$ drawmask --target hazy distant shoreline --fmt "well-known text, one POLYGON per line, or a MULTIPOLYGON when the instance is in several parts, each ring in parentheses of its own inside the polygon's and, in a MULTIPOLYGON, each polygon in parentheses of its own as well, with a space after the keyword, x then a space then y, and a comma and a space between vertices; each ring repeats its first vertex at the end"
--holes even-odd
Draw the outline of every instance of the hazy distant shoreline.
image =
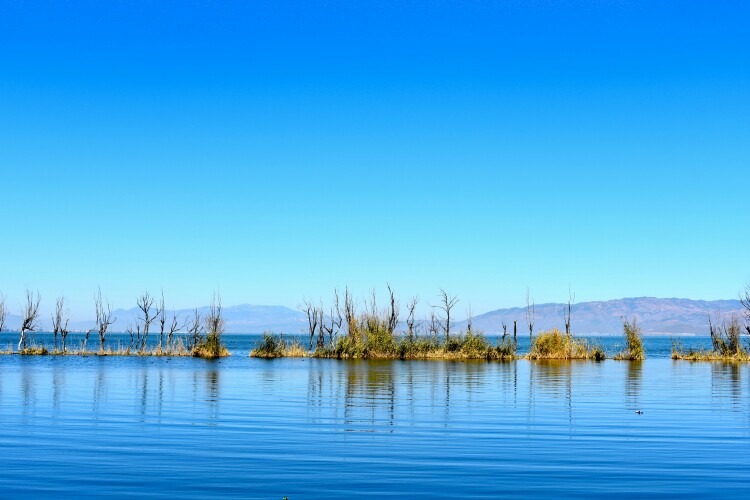
MULTIPOLYGON (((743 313, 739 300, 718 300, 712 301, 671 298, 638 297, 604 301, 592 301, 572 304, 572 331, 579 335, 592 336, 604 336, 621 335, 623 319, 637 317, 644 336, 701 336, 709 334, 708 315, 717 318, 728 318, 734 315, 739 316, 743 313)), ((226 307, 224 311, 226 320, 227 334, 255 334, 270 332, 298 335, 307 332, 307 319, 304 312, 284 306, 242 304, 226 307)), ((511 325, 515 319, 521 326, 525 321, 526 307, 515 307, 493 310, 473 317, 473 327, 489 335, 502 333, 502 322, 511 325)), ((536 304, 536 329, 545 330, 562 325, 565 304, 559 303, 536 304)), ((137 311, 133 309, 116 309, 112 314, 118 319, 110 328, 111 332, 125 332, 129 323, 134 321, 137 311)), ((72 321, 69 330, 83 332, 93 327, 94 318, 87 320, 72 321)), ((6 331, 17 331, 20 327, 20 317, 10 310, 6 322, 6 331)), ((192 315, 193 309, 177 310, 179 316, 192 315)), ((458 321, 454 323, 457 329, 465 328, 467 321, 458 321)), ((47 322, 41 320, 41 330, 49 329, 47 322)), ((206 306, 198 309, 203 313, 206 306)), ((400 323, 399 328, 405 329, 400 323)))

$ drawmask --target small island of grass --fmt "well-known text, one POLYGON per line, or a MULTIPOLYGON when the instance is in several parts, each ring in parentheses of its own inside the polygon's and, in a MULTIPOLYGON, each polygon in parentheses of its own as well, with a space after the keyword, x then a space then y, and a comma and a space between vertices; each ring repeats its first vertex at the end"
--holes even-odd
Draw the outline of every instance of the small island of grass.
MULTIPOLYGON (((709 317, 709 329, 713 348, 706 350, 685 349, 678 341, 673 342, 672 356, 674 360, 742 362, 750 361, 750 350, 747 345, 743 345, 741 337, 743 330, 743 326, 737 318, 733 316, 729 321, 716 324, 709 317)), ((744 325, 745 331, 750 335, 750 325, 744 325)))

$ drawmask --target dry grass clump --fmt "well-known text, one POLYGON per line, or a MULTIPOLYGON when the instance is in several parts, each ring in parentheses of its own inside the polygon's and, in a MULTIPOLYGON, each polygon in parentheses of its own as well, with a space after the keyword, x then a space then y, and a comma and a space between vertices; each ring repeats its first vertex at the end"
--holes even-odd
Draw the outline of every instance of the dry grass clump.
POLYGON ((530 360, 549 359, 567 360, 576 359, 581 359, 602 360, 606 358, 604 351, 599 347, 594 345, 590 345, 586 340, 576 338, 571 334, 566 334, 561 332, 556 328, 539 334, 533 341, 530 351, 525 357, 530 360))
POLYGON ((18 351, 18 354, 23 355, 47 355, 50 353, 46 347, 42 344, 34 345, 33 344, 29 346, 18 351))
POLYGON ((199 340, 194 346, 192 350, 192 356, 197 357, 211 359, 230 356, 230 352, 224 345, 221 339, 225 325, 222 313, 222 306, 220 296, 215 295, 206 317, 204 317, 207 335, 199 340))
POLYGON ((101 348, 97 350, 90 350, 85 348, 83 342, 78 349, 68 349, 64 350, 56 349, 50 350, 45 346, 41 344, 31 346, 16 352, 11 349, 4 351, 0 351, 0 354, 40 355, 69 356, 167 356, 171 357, 176 356, 191 356, 192 352, 185 348, 181 338, 172 343, 170 347, 166 349, 156 346, 152 348, 145 347, 144 349, 134 350, 122 346, 101 348))
POLYGON ((515 344, 509 339, 504 339, 494 346, 479 332, 466 332, 455 335, 446 341, 433 336, 391 336, 382 331, 371 332, 361 329, 356 336, 347 335, 337 338, 333 347, 323 346, 311 351, 306 350, 298 340, 289 341, 280 336, 265 333, 259 345, 250 353, 251 357, 271 358, 290 357, 310 357, 344 359, 434 359, 457 360, 479 359, 494 360, 510 360, 516 357, 515 344))
POLYGON ((285 357, 306 357, 310 355, 301 345, 299 339, 285 340, 283 334, 278 337, 270 333, 264 333, 263 338, 258 346, 250 352, 249 356, 267 359, 285 357))
POLYGON ((221 341, 220 336, 210 332, 210 334, 193 348, 191 353, 193 357, 197 357, 211 359, 229 356, 231 354, 221 341))
MULTIPOLYGON (((168 348, 159 347, 158 345, 150 348, 147 345, 140 349, 135 350, 130 347, 124 347, 120 345, 116 347, 109 346, 95 350, 88 349, 83 341, 78 348, 67 349, 63 350, 56 348, 51 350, 42 344, 32 344, 15 352, 10 345, 4 350, 0 350, 0 355, 10 355, 14 354, 25 355, 81 356, 162 356, 169 357, 190 356, 195 355, 193 351, 186 348, 182 339, 175 339, 168 348)), ((224 346, 221 356, 230 355, 224 346)))
POLYGON ((625 318, 623 326, 627 348, 616 355, 613 359, 620 360, 631 360, 636 361, 645 359, 645 354, 640 327, 638 326, 635 317, 631 323, 625 318))
POLYGON ((743 328, 740 322, 736 317, 732 317, 729 322, 723 322, 718 325, 714 325, 709 317, 709 326, 712 343, 712 350, 706 350, 684 349, 679 341, 673 342, 672 355, 672 359, 679 360, 702 361, 750 361, 750 353, 747 347, 743 345, 741 337, 743 328))

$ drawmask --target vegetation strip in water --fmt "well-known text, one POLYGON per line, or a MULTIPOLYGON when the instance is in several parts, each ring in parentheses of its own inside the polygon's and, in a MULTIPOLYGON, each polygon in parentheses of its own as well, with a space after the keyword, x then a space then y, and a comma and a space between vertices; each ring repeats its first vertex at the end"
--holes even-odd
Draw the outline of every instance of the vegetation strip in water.
MULTIPOLYGON (((38 330, 39 318, 40 295, 27 290, 25 305, 21 316, 22 320, 17 351, 10 348, 0 354, 38 355, 157 356, 191 356, 205 358, 217 358, 231 355, 221 340, 225 327, 220 296, 214 295, 208 314, 203 318, 196 308, 192 319, 180 323, 174 310, 170 321, 168 321, 163 294, 160 303, 147 292, 138 297, 137 304, 140 314, 137 319, 135 328, 128 326, 127 332, 131 338, 128 347, 104 348, 109 326, 117 320, 112 316, 110 304, 102 299, 101 289, 95 296, 96 327, 86 331, 84 340, 78 349, 70 350, 66 344, 70 314, 63 297, 57 298, 55 311, 51 318, 55 345, 51 351, 43 345, 35 345, 29 342, 28 333, 38 330), (152 324, 158 324, 160 328, 158 332, 159 344, 152 347, 147 345, 152 324), (88 340, 92 332, 98 332, 99 349, 94 351, 88 349, 88 340), (181 330, 187 330, 187 347, 183 344, 182 339, 174 336, 181 330), (61 342, 58 349, 58 334, 61 342)), ((5 297, 0 293, 0 331, 3 330, 6 314, 5 297)))
MULTIPOLYGON (((565 334, 556 328, 534 335, 534 304, 527 299, 526 318, 531 346, 529 354, 519 355, 517 351, 518 322, 514 320, 512 337, 508 332, 508 325, 502 324, 503 334, 494 346, 481 332, 473 330, 470 315, 466 330, 451 334, 450 314, 458 300, 441 289, 440 304, 436 307, 443 315, 436 316, 434 311, 429 320, 417 325, 413 316, 418 299, 412 299, 408 305, 408 314, 405 322, 406 330, 399 334, 395 332, 399 314, 398 302, 389 286, 388 306, 378 310, 376 295, 372 295, 364 310, 358 312, 347 289, 344 294, 343 305, 339 302, 338 292, 334 292, 333 304, 328 315, 324 314, 324 309, 308 302, 303 309, 307 314, 309 342, 304 346, 301 337, 297 339, 266 333, 257 348, 249 356, 262 358, 305 357, 348 359, 396 359, 493 360, 506 361, 518 359, 541 360, 572 360, 577 359, 602 360, 607 357, 602 348, 574 336, 571 331, 572 296, 569 301, 565 316, 565 334), (427 335, 418 330, 426 327, 427 335)), ((628 349, 618 354, 615 359, 638 360, 645 358, 640 330, 634 321, 623 323, 628 349)))
MULTIPOLYGON (((529 330, 530 350, 525 356, 517 353, 518 322, 514 320, 512 337, 505 322, 502 336, 494 345, 480 332, 472 329, 472 318, 469 312, 465 331, 451 332, 451 315, 459 299, 440 290, 440 303, 432 308, 431 318, 419 323, 415 321, 416 297, 409 301, 405 332, 395 333, 399 320, 399 305, 390 286, 387 306, 379 309, 374 291, 362 311, 356 309, 353 297, 346 288, 342 305, 337 290, 328 315, 322 307, 306 301, 303 311, 307 314, 309 341, 305 346, 301 339, 285 339, 283 335, 264 334, 260 345, 250 352, 250 356, 262 358, 295 357, 384 359, 509 360, 521 359, 538 360, 603 360, 607 356, 602 348, 571 334, 572 295, 565 311, 565 334, 556 328, 534 335, 534 306, 527 294, 526 321, 529 330)), ((95 296, 96 327, 86 331, 85 339, 77 350, 68 350, 66 343, 70 316, 63 297, 58 299, 52 319, 54 346, 51 352, 45 345, 29 343, 28 334, 38 328, 40 296, 27 290, 17 351, 10 348, 0 354, 108 356, 192 356, 206 358, 217 358, 231 355, 221 339, 225 328, 220 297, 214 295, 208 314, 203 318, 195 308, 193 318, 180 324, 174 311, 168 323, 163 295, 159 304, 147 291, 137 299, 139 314, 135 328, 128 327, 130 342, 127 347, 104 348, 109 326, 115 322, 109 304, 102 299, 101 289, 95 296), (160 325, 158 346, 147 347, 151 324, 160 325), (89 335, 94 332, 98 334, 99 350, 88 350, 89 335), (187 333, 187 346, 175 334, 184 329, 187 333), (62 348, 57 348, 59 334, 62 348)), ((743 345, 742 335, 750 333, 750 282, 740 299, 745 311, 745 324, 735 317, 715 325, 709 316, 709 328, 712 344, 712 350, 684 349, 678 341, 673 342, 672 359, 698 361, 750 361, 750 345, 743 345)), ((641 330, 635 318, 631 321, 624 319, 623 328, 627 348, 615 354, 614 359, 636 361, 645 359, 641 330)), ((5 297, 0 293, 0 331, 3 331, 6 313, 5 297)))
MULTIPOLYGON (((736 317, 732 317, 729 321, 716 324, 709 317, 709 327, 712 344, 712 350, 702 350, 686 349, 677 341, 673 342, 672 359, 678 360, 701 361, 750 361, 750 349, 747 345, 743 345, 741 337, 744 328, 736 317)), ((746 332, 750 334, 750 325, 744 325, 746 332)))

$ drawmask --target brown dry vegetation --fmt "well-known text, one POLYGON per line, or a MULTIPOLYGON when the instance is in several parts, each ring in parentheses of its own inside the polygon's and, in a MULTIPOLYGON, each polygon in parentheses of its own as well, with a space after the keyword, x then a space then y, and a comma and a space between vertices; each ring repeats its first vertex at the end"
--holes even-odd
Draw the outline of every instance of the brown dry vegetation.
POLYGON ((533 339, 532 345, 530 351, 525 357, 531 360, 543 360, 547 359, 562 360, 585 359, 598 360, 602 360, 606 358, 604 351, 599 347, 594 345, 590 345, 586 340, 575 338, 572 334, 560 332, 556 327, 551 330, 541 333, 533 339))

